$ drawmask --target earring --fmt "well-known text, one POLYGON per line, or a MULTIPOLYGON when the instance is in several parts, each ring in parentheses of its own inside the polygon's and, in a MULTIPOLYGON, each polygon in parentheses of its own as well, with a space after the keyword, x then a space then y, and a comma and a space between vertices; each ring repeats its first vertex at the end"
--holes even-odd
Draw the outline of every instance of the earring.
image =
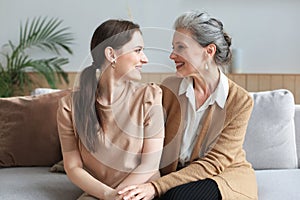
POLYGON ((209 68, 208 64, 205 64, 205 70, 208 70, 209 68))
POLYGON ((116 60, 114 59, 113 58, 111 65, 114 70, 115 68, 116 60))

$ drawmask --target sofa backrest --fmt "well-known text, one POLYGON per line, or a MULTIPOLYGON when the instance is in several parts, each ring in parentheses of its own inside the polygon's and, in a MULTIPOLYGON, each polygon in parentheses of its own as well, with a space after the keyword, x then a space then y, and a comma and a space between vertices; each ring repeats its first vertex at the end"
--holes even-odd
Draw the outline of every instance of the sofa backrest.
MULTIPOLYGON (((252 163, 254 168, 258 169, 275 168, 284 168, 282 167, 292 168, 296 167, 298 162, 298 166, 300 169, 300 105, 294 105, 294 101, 293 94, 287 90, 273 90, 275 91, 255 92, 250 93, 254 99, 255 107, 250 119, 244 145, 247 155, 247 159, 252 163), (270 132, 274 127, 268 127, 267 121, 272 123, 275 127, 275 130, 282 129, 279 125, 272 121, 268 121, 270 113, 263 109, 264 107, 272 111, 274 116, 277 112, 279 119, 284 120, 283 113, 287 114, 285 122, 286 127, 289 127, 290 131, 279 131, 287 137, 278 137, 282 140, 276 141, 286 143, 284 146, 285 152, 281 151, 280 154, 273 154, 269 156, 269 159, 265 159, 263 152, 259 152, 261 147, 263 150, 268 146, 273 146, 274 138, 270 141, 268 136, 274 136, 279 133, 270 132), (285 162, 281 159, 280 162, 272 166, 273 162, 277 162, 282 156, 289 158, 288 166, 284 166, 280 165, 285 162), (258 130, 256 123, 260 124, 262 128, 258 130), (257 138, 257 134, 263 137, 257 138), (293 116, 293 107, 295 111, 293 116), (259 138, 259 144, 256 142, 259 138), (286 111, 288 112, 282 112, 282 110, 286 111), (272 162, 268 161, 270 158, 272 162), (291 151, 291 154, 287 154, 291 151)), ((57 91, 49 88, 37 88, 32 93, 32 95, 37 95, 57 91)), ((275 150, 278 144, 274 146, 275 150)))
POLYGON ((254 100, 254 107, 249 122, 245 139, 244 146, 246 153, 247 160, 253 165, 253 168, 258 170, 265 169, 281 169, 298 168, 298 161, 296 144, 295 125, 294 116, 295 118, 295 106, 293 94, 289 91, 284 89, 260 92, 254 92, 250 93, 254 100))
POLYGON ((300 103, 299 105, 295 105, 295 118, 294 116, 295 122, 295 126, 296 142, 297 151, 298 159, 298 168, 300 168, 300 103))

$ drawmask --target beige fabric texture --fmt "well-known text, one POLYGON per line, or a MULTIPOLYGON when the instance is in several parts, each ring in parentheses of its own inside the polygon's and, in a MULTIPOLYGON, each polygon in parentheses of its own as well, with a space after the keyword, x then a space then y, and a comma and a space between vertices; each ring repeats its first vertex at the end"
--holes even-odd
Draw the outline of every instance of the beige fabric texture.
MULTIPOLYGON (((84 142, 84 138, 79 138, 73 118, 72 110, 72 96, 69 95, 62 99, 58 111, 58 128, 63 152, 67 152, 79 150, 85 169, 89 172, 96 178, 107 185, 113 187, 117 187, 128 175, 132 171, 139 165, 143 146, 143 140, 148 139, 162 139, 164 135, 163 113, 161 101, 162 95, 161 89, 156 84, 142 84, 130 83, 119 99, 115 103, 110 106, 103 106, 97 100, 96 108, 103 124, 104 132, 99 132, 98 143, 96 152, 92 153, 88 151, 84 142)), ((156 166, 149 166, 149 170, 153 170, 156 166)), ((156 170, 158 170, 158 160, 156 170)))

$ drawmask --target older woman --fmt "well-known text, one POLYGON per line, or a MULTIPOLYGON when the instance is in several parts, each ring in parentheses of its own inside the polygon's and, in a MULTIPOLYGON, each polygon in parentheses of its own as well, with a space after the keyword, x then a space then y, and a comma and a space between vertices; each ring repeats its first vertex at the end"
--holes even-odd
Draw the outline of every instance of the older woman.
POLYGON ((253 101, 246 91, 227 78, 221 71, 221 67, 229 63, 231 59, 231 38, 223 31, 223 23, 205 13, 195 11, 185 13, 175 21, 175 31, 172 44, 173 50, 170 57, 176 63, 177 77, 170 77, 163 81, 162 85, 163 93, 163 104, 167 114, 165 128, 165 138, 163 155, 161 163, 161 171, 162 177, 149 183, 128 187, 118 192, 126 199, 151 199, 157 196, 161 199, 189 199, 208 199, 212 200, 223 199, 231 200, 236 199, 257 199, 257 187, 255 174, 250 163, 246 161, 243 143, 249 118, 253 107, 253 101))

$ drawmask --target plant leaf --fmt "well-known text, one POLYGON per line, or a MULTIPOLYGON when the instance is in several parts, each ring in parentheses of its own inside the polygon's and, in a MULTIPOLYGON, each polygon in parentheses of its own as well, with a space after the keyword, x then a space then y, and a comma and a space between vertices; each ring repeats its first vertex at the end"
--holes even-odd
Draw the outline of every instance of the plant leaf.
POLYGON ((67 58, 63 58, 59 56, 63 51, 69 54, 73 53, 70 46, 74 39, 68 27, 62 27, 62 23, 63 21, 56 18, 38 17, 31 20, 27 19, 25 24, 20 23, 19 44, 15 45, 10 39, 6 45, 10 50, 10 52, 1 53, 4 57, 4 64, 0 63, 0 96, 10 96, 14 94, 16 90, 23 91, 25 87, 30 87, 32 81, 27 72, 32 71, 36 72, 46 79, 51 88, 56 88, 56 81, 69 83, 68 74, 61 67, 69 62, 67 58), (32 59, 28 53, 29 48, 38 48, 48 53, 56 54, 56 57, 46 58, 48 59, 32 59))
POLYGON ((23 51, 28 48, 37 47, 59 55, 61 54, 61 50, 63 50, 70 54, 73 53, 69 45, 71 45, 74 39, 71 33, 68 32, 69 28, 68 27, 58 28, 62 25, 62 20, 57 19, 53 18, 49 19, 49 21, 47 17, 43 18, 39 17, 34 19, 31 21, 27 20, 24 27, 21 24, 20 29, 20 43, 16 49, 16 51, 23 51))

